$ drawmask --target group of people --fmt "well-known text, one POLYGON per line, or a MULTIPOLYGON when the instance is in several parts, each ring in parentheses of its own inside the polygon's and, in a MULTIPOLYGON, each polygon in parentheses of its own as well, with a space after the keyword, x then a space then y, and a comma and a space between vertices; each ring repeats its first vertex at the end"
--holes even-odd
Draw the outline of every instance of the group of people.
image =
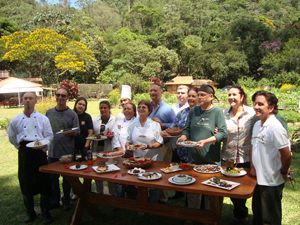
MULTIPOLYGON (((189 88, 183 85, 179 86, 177 90, 178 103, 171 107, 162 101, 163 88, 160 83, 152 83, 150 90, 151 101, 141 100, 136 107, 131 101, 131 86, 123 85, 120 99, 123 111, 115 117, 111 113, 111 104, 107 101, 101 101, 99 105, 100 115, 93 118, 85 112, 87 108, 87 102, 85 98, 81 97, 77 99, 72 111, 66 104, 69 98, 69 90, 63 87, 57 89, 56 96, 57 105, 47 111, 45 116, 35 111, 34 107, 37 101, 35 93, 25 93, 23 96, 24 112, 12 119, 9 126, 9 140, 19 151, 19 180, 27 215, 23 222, 30 222, 36 218, 34 207, 33 196, 40 193, 42 198, 40 202, 44 225, 53 222, 49 210, 60 206, 61 199, 65 211, 70 209, 70 197, 71 187, 67 180, 63 178, 63 197, 60 196, 59 181, 59 175, 41 174, 38 170, 39 166, 58 161, 62 155, 70 154, 74 151, 81 153, 84 158, 91 145, 92 152, 109 151, 113 149, 123 150, 126 157, 148 157, 155 161, 180 162, 185 162, 196 165, 205 164, 225 165, 226 159, 233 159, 238 167, 249 168, 251 176, 257 177, 257 185, 254 192, 252 204, 253 216, 253 224, 281 224, 281 201, 284 182, 288 180, 287 176, 291 162, 291 154, 286 121, 277 112, 277 99, 275 95, 265 91, 258 91, 252 96, 253 108, 247 106, 247 95, 240 86, 232 86, 228 93, 229 108, 224 110, 212 104, 215 94, 214 88, 209 85, 203 85, 199 88, 189 88), (47 138, 51 143, 43 149, 36 150, 26 147, 26 143, 47 138), (113 137, 106 140, 91 143, 85 138, 95 134, 105 134, 109 131, 115 132, 113 137), (165 130, 170 127, 178 127, 183 129, 182 135, 178 138, 170 138, 165 130), (147 144, 147 149, 136 151, 126 151, 126 147, 132 144, 147 144), (199 144, 193 148, 182 147, 177 144, 188 139, 199 144), (81 128, 67 134, 55 134, 61 130, 76 127, 81 128), (46 154, 48 149, 48 159, 46 154)), ((245 199, 231 199, 234 205, 233 218, 230 224, 249 224, 248 211, 245 199)), ((108 183, 109 194, 124 197, 126 192, 128 197, 135 200, 137 193, 136 187, 112 183, 108 183)), ((186 198, 188 207, 211 209, 208 197, 197 194, 187 193, 186 198)), ((167 190, 149 189, 149 201, 167 204, 169 198, 182 197, 183 193, 179 192, 168 198, 167 190)), ((96 189, 97 193, 103 193, 103 181, 96 181, 96 189)), ((186 224, 193 223, 186 220, 186 224)))

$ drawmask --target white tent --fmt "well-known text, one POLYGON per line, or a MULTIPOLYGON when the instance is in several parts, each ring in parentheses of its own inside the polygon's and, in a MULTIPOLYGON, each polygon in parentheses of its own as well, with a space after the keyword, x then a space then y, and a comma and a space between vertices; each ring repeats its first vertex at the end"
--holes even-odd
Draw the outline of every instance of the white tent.
POLYGON ((18 93, 18 103, 20 106, 20 93, 29 92, 41 92, 41 97, 42 95, 43 90, 41 87, 43 86, 40 84, 31 82, 20 79, 13 77, 11 77, 4 80, 0 81, 0 94, 11 93, 18 93))

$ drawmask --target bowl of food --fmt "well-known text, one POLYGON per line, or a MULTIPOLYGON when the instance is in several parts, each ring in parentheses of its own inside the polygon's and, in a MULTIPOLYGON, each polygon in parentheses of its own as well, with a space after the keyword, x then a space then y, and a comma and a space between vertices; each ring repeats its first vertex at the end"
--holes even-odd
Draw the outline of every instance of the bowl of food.
POLYGON ((177 163, 171 163, 170 166, 171 169, 175 170, 179 169, 179 164, 177 163))
POLYGON ((62 158, 59 159, 61 163, 66 164, 71 162, 72 160, 72 155, 71 154, 69 155, 64 155, 60 157, 62 158))
POLYGON ((188 179, 188 175, 184 174, 177 174, 179 175, 175 175, 175 180, 179 182, 186 182, 188 179))

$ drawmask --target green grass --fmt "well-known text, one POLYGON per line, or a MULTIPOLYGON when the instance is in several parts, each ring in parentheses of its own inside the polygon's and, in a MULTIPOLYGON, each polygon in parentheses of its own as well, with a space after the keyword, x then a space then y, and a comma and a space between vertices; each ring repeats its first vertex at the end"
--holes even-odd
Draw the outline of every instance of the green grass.
MULTIPOLYGON (((10 144, 5 130, 0 130, 0 141, 1 145, 0 154, 1 162, 0 191, 0 224, 8 224, 12 225, 17 224, 21 224, 25 216, 25 210, 19 186, 17 174, 18 172, 18 151, 10 144)), ((98 205, 101 215, 96 218, 92 216, 85 210, 81 225, 82 224, 101 224, 122 225, 127 224, 138 225, 142 224, 145 225, 161 224, 168 225, 182 225, 185 221, 164 217, 146 215, 142 217, 138 217, 136 212, 121 210, 117 212, 112 212, 110 207, 98 205)), ((287 182, 285 186, 282 202, 283 208, 283 224, 288 225, 300 224, 299 220, 300 216, 300 187, 299 180, 300 158, 300 153, 298 152, 293 154, 293 160, 291 168, 295 171, 296 180, 293 187, 290 182, 287 182)), ((61 225, 70 224, 75 207, 75 203, 72 203, 72 210, 68 212, 64 212, 62 208, 51 211, 55 221, 53 224, 61 225)), ((229 198, 224 198, 224 203, 222 215, 224 225, 229 225, 229 222, 232 217, 233 206, 229 198)), ((184 206, 184 199, 173 201, 169 201, 170 204, 184 206)), ((249 217, 252 221, 251 199, 248 199, 247 204, 249 211, 249 217)), ((39 197, 35 196, 35 207, 39 213, 39 197)), ((36 225, 42 222, 40 214, 37 219, 32 224, 36 225)), ((170 191, 170 195, 174 194, 170 191)))
MULTIPOLYGON (((18 151, 10 144, 5 130, 0 130, 0 141, 1 145, 0 152, 1 165, 0 184, 0 224, 21 224, 25 216, 25 211, 17 175, 18 171, 18 151)), ((98 205, 101 214, 98 218, 93 217, 85 210, 81 224, 107 224, 116 225, 120 224, 145 225, 161 224, 168 225, 182 225, 185 221, 164 217, 146 215, 142 217, 138 217, 136 212, 123 210, 113 213, 109 207, 98 205)), ((291 169, 295 171, 296 180, 293 187, 290 182, 286 183, 282 200, 283 212, 283 218, 282 223, 285 225, 300 225, 299 219, 300 217, 300 186, 299 182, 300 162, 300 154, 297 148, 297 152, 294 152, 291 169)), ((64 212, 62 208, 51 211, 53 217, 55 221, 53 224, 61 225, 70 224, 75 207, 75 203, 72 203, 72 210, 68 212, 64 212)), ((224 198, 224 203, 222 215, 224 225, 229 225, 229 222, 232 217, 233 206, 229 198, 224 198)), ((22 112, 23 108, 14 108, 6 109, 0 108, 0 120, 7 118, 11 118, 22 112)), ((94 117, 99 115, 99 101, 89 101, 87 113, 94 117)), ((184 199, 168 202, 171 204, 184 206, 184 199)), ((248 199, 247 204, 249 211, 249 217, 252 221, 251 199, 248 199)), ((39 196, 35 196, 35 207, 39 213, 39 196)), ((112 114, 116 116, 121 110, 118 108, 112 108, 112 114)), ((31 224, 36 225, 42 222, 40 214, 37 219, 31 224)), ((73 108, 75 102, 69 102, 68 107, 73 108)), ((174 193, 170 191, 170 196, 174 193)), ((291 128, 290 132, 295 129, 291 128)))

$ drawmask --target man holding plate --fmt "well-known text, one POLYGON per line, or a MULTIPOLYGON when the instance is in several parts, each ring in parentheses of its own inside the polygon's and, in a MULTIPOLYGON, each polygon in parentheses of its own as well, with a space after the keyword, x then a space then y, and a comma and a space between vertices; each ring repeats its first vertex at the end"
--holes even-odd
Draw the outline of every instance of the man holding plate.
MULTIPOLYGON (((48 161, 51 163, 58 161, 61 156, 71 154, 75 151, 74 144, 74 138, 80 134, 79 129, 79 120, 77 114, 71 109, 66 104, 69 98, 70 94, 69 90, 64 87, 59 87, 56 92, 56 97, 57 105, 54 107, 47 110, 46 115, 49 118, 54 135, 53 143, 50 146, 48 161), (61 130, 65 130, 68 129, 68 131, 64 134, 61 130), (70 130, 74 130, 70 132, 70 130)), ((59 175, 55 174, 51 174, 52 189, 53 193, 51 199, 51 209, 55 208, 60 207, 60 194, 59 179, 59 175)), ((71 187, 67 180, 63 177, 63 188, 64 196, 62 197, 62 201, 64 206, 64 210, 67 211, 70 209, 70 193, 71 187)))
POLYGON ((50 175, 48 174, 39 172, 39 167, 48 164, 46 153, 48 146, 44 143, 49 143, 53 140, 53 135, 49 119, 45 116, 35 111, 35 105, 37 101, 35 93, 27 92, 23 96, 24 111, 12 119, 9 125, 8 136, 9 134, 9 141, 19 150, 18 155, 18 175, 20 186, 22 192, 27 215, 24 220, 25 224, 32 221, 36 218, 36 213, 34 209, 34 200, 33 196, 39 193, 41 194, 40 203, 44 224, 49 224, 53 221, 49 211, 50 207, 50 197, 52 192, 50 175), (31 144, 34 148, 26 147, 31 144))

